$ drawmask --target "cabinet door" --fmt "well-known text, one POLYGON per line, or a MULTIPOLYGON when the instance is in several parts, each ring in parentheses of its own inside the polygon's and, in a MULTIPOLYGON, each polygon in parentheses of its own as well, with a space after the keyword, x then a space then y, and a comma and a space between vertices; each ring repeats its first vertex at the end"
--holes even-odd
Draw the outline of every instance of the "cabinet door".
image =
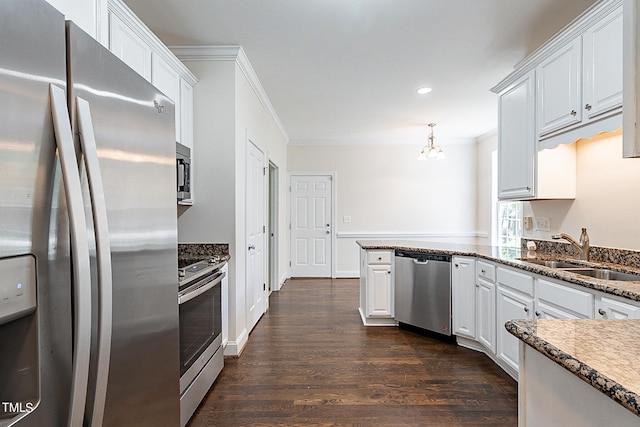
POLYGON ((499 95, 498 165, 499 170, 498 189, 500 199, 524 199, 533 197, 535 193, 534 171, 536 147, 535 135, 534 80, 534 70, 513 84, 499 95))
POLYGON ((475 298, 476 294, 475 289, 475 258, 455 257, 452 260, 452 277, 453 321, 453 330, 454 334, 467 337, 472 339, 476 339, 476 311, 475 298))
POLYGON ((615 319, 640 319, 640 307, 629 303, 618 301, 608 297, 602 296, 596 300, 596 318, 615 319))
POLYGON ((193 154, 193 87, 183 79, 181 79, 180 94, 180 110, 181 114, 180 133, 181 137, 179 142, 191 148, 193 154))
POLYGON ((495 337, 496 331, 496 285, 493 283, 481 278, 477 278, 476 289, 477 294, 476 299, 477 309, 476 307, 477 319, 476 326, 477 334, 477 338, 480 343, 494 354, 496 353, 496 341, 495 337))
POLYGON ((369 265, 367 271, 367 317, 393 317, 391 278, 391 265, 369 265))
POLYGON ((507 321, 517 319, 531 319, 533 312, 533 299, 502 288, 498 286, 497 301, 497 356, 516 372, 519 370, 519 339, 509 333, 504 326, 507 321))
POLYGON ((135 71, 149 81, 151 81, 152 50, 150 46, 119 18, 114 13, 109 13, 109 50, 113 53, 135 71))
POLYGON ((152 84, 175 103, 175 129, 176 141, 180 142, 181 136, 181 130, 180 123, 181 119, 180 98, 180 76, 167 62, 158 55, 154 54, 152 58, 152 84))
POLYGON ((541 136, 569 125, 582 121, 581 94, 582 84, 581 80, 582 56, 581 52, 582 38, 578 36, 573 42, 566 45, 538 66, 536 70, 537 92, 537 97, 538 132, 541 136))
POLYGON ((584 36, 584 108, 587 118, 591 118, 621 106, 623 99, 623 27, 622 8, 620 7, 588 30, 584 36))

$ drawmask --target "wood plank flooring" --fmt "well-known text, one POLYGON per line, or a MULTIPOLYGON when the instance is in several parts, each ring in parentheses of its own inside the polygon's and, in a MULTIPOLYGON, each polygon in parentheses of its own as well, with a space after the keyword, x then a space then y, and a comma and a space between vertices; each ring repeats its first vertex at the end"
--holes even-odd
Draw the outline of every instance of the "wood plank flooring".
POLYGON ((288 280, 282 291, 271 293, 269 310, 255 328, 244 351, 239 358, 226 358, 223 371, 190 421, 189 427, 208 426, 366 426, 517 426, 517 384, 485 355, 412 332, 392 327, 363 327, 358 312, 359 288, 358 279, 288 280))

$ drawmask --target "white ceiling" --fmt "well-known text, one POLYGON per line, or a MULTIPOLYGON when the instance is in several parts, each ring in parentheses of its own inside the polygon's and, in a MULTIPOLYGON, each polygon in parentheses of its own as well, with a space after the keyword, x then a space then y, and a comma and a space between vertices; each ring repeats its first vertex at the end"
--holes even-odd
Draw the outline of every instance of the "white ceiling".
POLYGON ((126 4, 169 46, 242 45, 292 143, 318 142, 327 143, 417 143, 426 139, 428 122, 436 122, 435 135, 438 143, 477 137, 497 127, 497 97, 488 90, 512 71, 512 67, 590 6, 595 0, 183 0, 125 0, 126 4), (433 88, 432 94, 421 96, 414 91, 423 85, 433 88))

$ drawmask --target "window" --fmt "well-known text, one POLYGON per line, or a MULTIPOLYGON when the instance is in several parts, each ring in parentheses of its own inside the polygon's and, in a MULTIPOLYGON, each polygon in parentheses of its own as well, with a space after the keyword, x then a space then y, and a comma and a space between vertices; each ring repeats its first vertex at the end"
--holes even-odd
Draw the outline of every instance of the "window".
POLYGON ((522 234, 522 202, 498 202, 498 238, 497 245, 501 247, 519 247, 522 234))
POLYGON ((493 151, 492 156, 492 210, 491 214, 492 218, 492 229, 491 240, 493 245, 498 246, 502 255, 506 255, 510 253, 516 254, 520 247, 523 230, 522 228, 523 222, 523 202, 502 202, 498 201, 497 193, 497 181, 498 177, 497 168, 497 151, 493 151))

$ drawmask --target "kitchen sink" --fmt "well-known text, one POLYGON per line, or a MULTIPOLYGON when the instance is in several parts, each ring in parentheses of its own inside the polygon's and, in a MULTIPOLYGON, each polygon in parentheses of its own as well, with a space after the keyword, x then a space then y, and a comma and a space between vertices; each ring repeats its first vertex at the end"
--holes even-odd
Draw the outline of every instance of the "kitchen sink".
POLYGON ((570 272, 599 279, 609 280, 624 281, 640 281, 640 274, 628 273, 607 269, 589 268, 566 268, 562 270, 565 271, 570 272))
POLYGON ((532 259, 520 258, 520 260, 525 262, 552 268, 575 268, 579 267, 579 264, 558 260, 544 260, 532 259))

